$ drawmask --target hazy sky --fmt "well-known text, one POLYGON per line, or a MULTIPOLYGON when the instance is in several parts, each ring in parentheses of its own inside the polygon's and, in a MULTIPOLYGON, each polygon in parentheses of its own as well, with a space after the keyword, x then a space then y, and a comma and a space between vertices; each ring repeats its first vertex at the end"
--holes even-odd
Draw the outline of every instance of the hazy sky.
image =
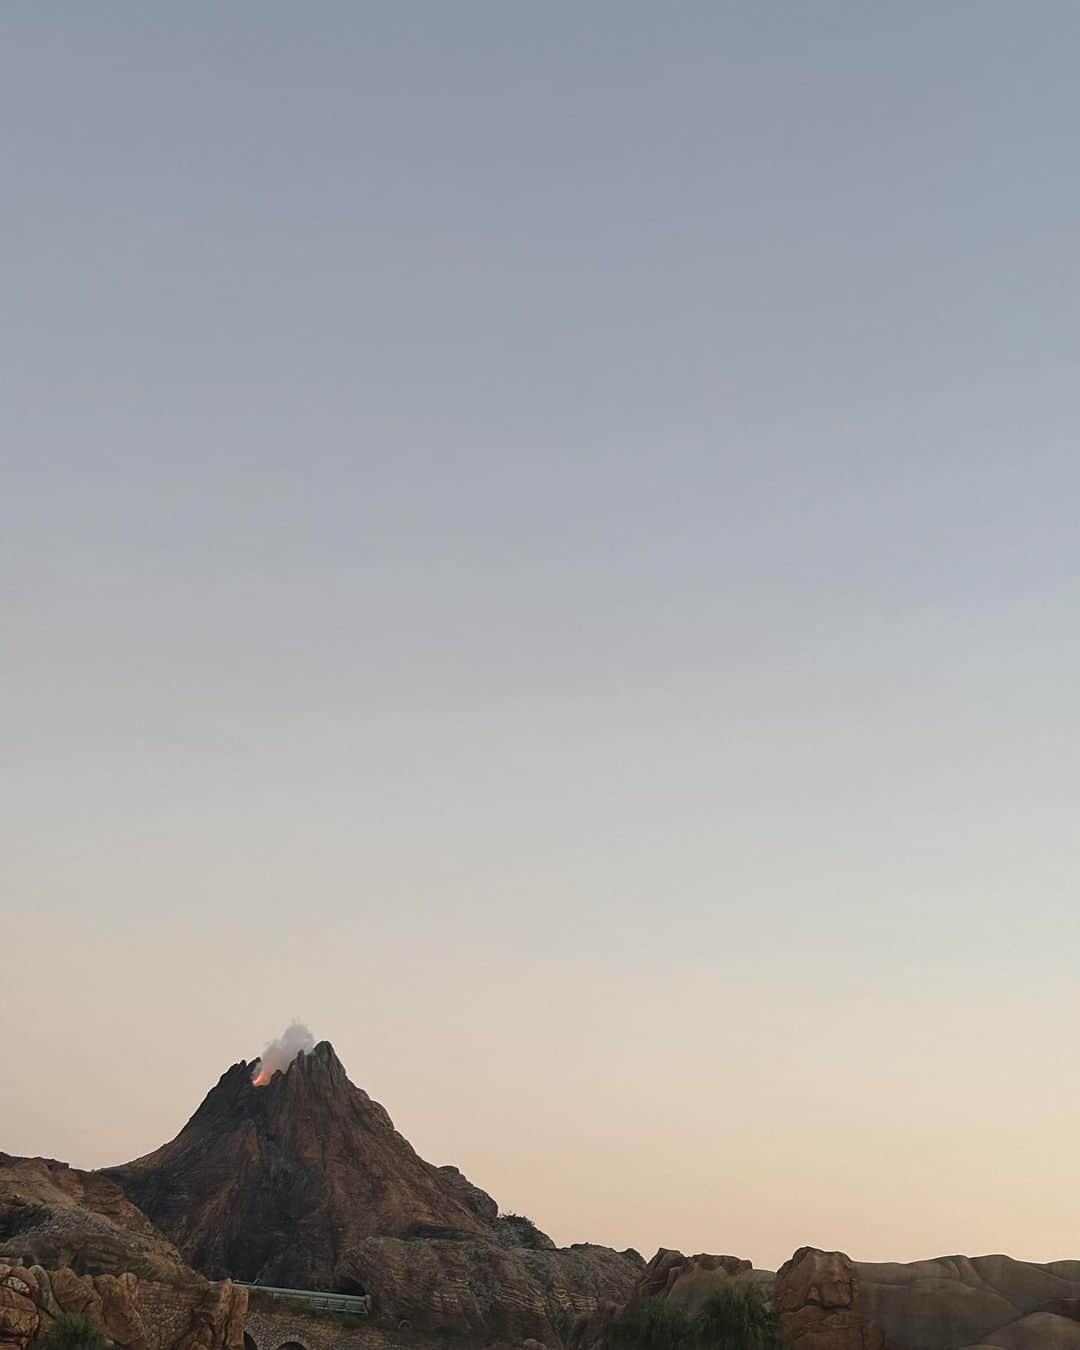
POLYGON ((1077 831, 1080 7, 1073 3, 656 0, 156 3, 16 0, 0 8, 3 802, 0 1148, 100 1166, 142 1153, 174 1134, 221 1072, 301 1016, 432 1162, 450 1162, 559 1239, 737 1253, 774 1266, 805 1242, 877 1259, 1002 1250, 1038 1260, 1080 1255, 1077 831))

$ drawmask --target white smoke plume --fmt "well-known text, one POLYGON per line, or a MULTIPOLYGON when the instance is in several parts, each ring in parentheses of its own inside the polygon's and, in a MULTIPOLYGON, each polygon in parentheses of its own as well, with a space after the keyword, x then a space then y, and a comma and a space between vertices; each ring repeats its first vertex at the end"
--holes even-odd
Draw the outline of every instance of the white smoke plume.
POLYGON ((314 1047, 314 1038, 308 1027, 295 1019, 280 1037, 269 1043, 261 1054, 257 1075, 252 1079, 255 1086, 265 1086, 277 1070, 286 1070, 299 1053, 307 1053, 314 1047))

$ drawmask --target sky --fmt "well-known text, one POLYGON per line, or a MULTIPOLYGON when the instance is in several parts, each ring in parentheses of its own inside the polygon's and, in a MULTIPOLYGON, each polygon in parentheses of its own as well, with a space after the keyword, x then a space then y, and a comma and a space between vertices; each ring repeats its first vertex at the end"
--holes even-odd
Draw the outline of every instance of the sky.
POLYGON ((221 1073, 302 1017, 431 1162, 450 1163, 560 1241, 734 1253, 773 1268, 804 1243, 875 1260, 1000 1251, 1038 1260, 1080 1256, 1080 1090, 1071 1068, 1078 993, 1077 614, 1080 10, 1074 3, 641 0, 151 3, 14 0, 0 8, 2 755, 0 1148, 96 1167, 138 1156, 174 1135, 221 1073))

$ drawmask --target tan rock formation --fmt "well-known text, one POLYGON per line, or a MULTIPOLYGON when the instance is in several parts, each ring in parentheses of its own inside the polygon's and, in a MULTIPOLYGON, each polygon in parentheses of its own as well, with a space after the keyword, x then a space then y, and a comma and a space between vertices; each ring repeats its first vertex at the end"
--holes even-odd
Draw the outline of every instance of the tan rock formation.
POLYGON ((144 1347, 148 1342, 148 1333, 137 1306, 138 1279, 132 1272, 126 1272, 118 1276, 110 1275, 96 1275, 93 1280, 94 1289, 101 1301, 99 1317, 107 1335, 119 1347, 144 1347))
POLYGON ((23 1350, 29 1338, 37 1332, 40 1321, 40 1312, 34 1297, 37 1293, 37 1286, 29 1272, 0 1263, 0 1349, 5 1350, 23 1350))
POLYGON ((777 1271, 773 1292, 774 1305, 780 1315, 783 1332, 795 1350, 884 1350, 884 1336, 866 1319, 860 1296, 859 1280, 854 1263, 844 1254, 803 1247, 777 1271))
POLYGON ((865 1315, 883 1330, 889 1346, 901 1350, 962 1350, 966 1347, 997 1346, 1009 1350, 1080 1350, 1080 1326, 1074 1318, 1080 1295, 1080 1262, 1068 1261, 1041 1264, 1019 1261, 1000 1254, 978 1257, 953 1256, 911 1263, 860 1263, 856 1265, 865 1315))
POLYGON ((734 1282, 749 1281, 763 1286, 767 1295, 772 1272, 754 1271, 751 1261, 730 1255, 700 1254, 687 1256, 676 1250, 660 1248, 648 1264, 636 1284, 630 1302, 635 1303, 650 1297, 663 1296, 675 1307, 690 1317, 696 1314, 713 1294, 734 1282))
POLYGON ((187 1280, 192 1274, 175 1247, 153 1225, 113 1181, 98 1173, 80 1171, 52 1159, 15 1157, 0 1152, 0 1231, 5 1235, 0 1244, 0 1261, 16 1259, 54 1269, 64 1267, 101 1274, 135 1273, 141 1277, 168 1282, 187 1280))
POLYGON ((0 1263, 0 1350, 25 1350, 50 1330, 54 1320, 63 1313, 81 1315, 99 1324, 110 1342, 124 1350, 242 1350, 248 1292, 227 1282, 213 1285, 197 1276, 187 1284, 161 1284, 141 1281, 130 1271, 115 1275, 78 1275, 67 1266, 53 1270, 0 1263))
POLYGON ((60 1314, 61 1310, 52 1291, 52 1281, 48 1272, 38 1265, 33 1265, 30 1269, 30 1273, 33 1277, 39 1292, 37 1302, 43 1317, 55 1318, 60 1314))
POLYGON ((190 1328, 175 1345, 174 1350, 239 1350, 243 1346, 244 1328, 248 1302, 248 1291, 227 1280, 207 1287, 192 1312, 190 1328))
POLYGON ((101 1322, 102 1302, 101 1296, 94 1287, 93 1278, 89 1275, 78 1276, 70 1268, 62 1267, 50 1273, 50 1283, 53 1297, 61 1312, 89 1317, 96 1321, 101 1322))

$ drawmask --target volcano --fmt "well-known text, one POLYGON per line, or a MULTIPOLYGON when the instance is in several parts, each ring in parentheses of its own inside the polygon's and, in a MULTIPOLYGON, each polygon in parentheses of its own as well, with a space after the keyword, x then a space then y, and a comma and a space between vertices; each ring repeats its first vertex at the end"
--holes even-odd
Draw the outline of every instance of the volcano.
POLYGON ((363 1293, 350 1255, 368 1237, 453 1238, 493 1236, 500 1227, 496 1202, 451 1167, 437 1167, 423 1160, 394 1126, 386 1110, 351 1083, 331 1044, 324 1040, 274 1074, 265 1086, 253 1085, 260 1061, 239 1062, 226 1071, 176 1138, 143 1158, 105 1171, 199 1271, 213 1278, 232 1277, 261 1284, 363 1293))

